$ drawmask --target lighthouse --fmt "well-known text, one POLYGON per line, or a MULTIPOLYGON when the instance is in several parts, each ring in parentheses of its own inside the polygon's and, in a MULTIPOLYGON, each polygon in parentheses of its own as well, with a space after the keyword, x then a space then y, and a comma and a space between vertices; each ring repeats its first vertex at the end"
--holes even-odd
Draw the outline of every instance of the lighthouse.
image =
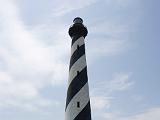
POLYGON ((91 110, 90 105, 89 88, 88 83, 87 68, 85 50, 85 37, 86 37, 88 32, 86 27, 83 24, 83 20, 80 18, 78 17, 73 20, 73 24, 74 23, 69 29, 69 34, 72 40, 71 45, 71 55, 69 69, 69 73, 68 86, 66 103, 65 114, 65 120, 91 120, 91 110))

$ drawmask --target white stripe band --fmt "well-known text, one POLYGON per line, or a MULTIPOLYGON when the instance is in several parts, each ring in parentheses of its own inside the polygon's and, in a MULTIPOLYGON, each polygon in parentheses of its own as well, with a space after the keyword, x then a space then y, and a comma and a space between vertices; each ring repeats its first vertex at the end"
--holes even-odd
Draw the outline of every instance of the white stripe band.
POLYGON ((87 104, 89 101, 89 92, 88 83, 86 83, 80 90, 72 99, 68 105, 65 113, 65 120, 74 120, 74 119, 83 109, 87 104), (80 107, 77 107, 77 102, 81 103, 80 104, 80 107))
POLYGON ((86 66, 86 59, 85 54, 79 58, 72 66, 69 72, 69 76, 68 85, 70 84, 73 79, 77 76, 77 71, 81 72, 86 66))
POLYGON ((72 55, 76 50, 77 48, 77 45, 79 45, 79 47, 83 45, 84 43, 84 37, 80 37, 79 39, 78 37, 78 41, 77 39, 72 46, 71 51, 71 57, 72 55))

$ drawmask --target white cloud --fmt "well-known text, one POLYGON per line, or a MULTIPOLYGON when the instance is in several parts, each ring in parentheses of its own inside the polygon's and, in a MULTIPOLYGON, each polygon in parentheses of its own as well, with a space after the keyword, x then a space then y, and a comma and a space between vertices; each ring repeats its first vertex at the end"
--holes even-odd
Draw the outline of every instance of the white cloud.
POLYGON ((98 111, 100 111, 99 115, 100 114, 104 113, 103 112, 103 111, 108 110, 112 107, 112 100, 117 98, 112 94, 115 93, 125 91, 126 91, 132 88, 135 82, 131 80, 131 73, 116 73, 115 75, 114 73, 113 79, 109 81, 100 82, 96 82, 96 87, 94 87, 91 91, 91 104, 93 108, 93 112, 96 113, 98 111))
POLYGON ((22 98, 20 97, 24 98, 24 96, 27 100, 28 98, 31 99, 36 96, 38 95, 38 93, 34 86, 32 85, 33 84, 25 81, 26 82, 15 82, 12 78, 11 80, 10 75, 5 74, 7 73, 1 72, 0 75, 0 96, 3 97, 11 97, 9 96, 17 97, 22 98))
POLYGON ((156 108, 151 108, 140 113, 134 114, 136 115, 124 116, 120 113, 111 113, 113 112, 107 113, 103 113, 102 115, 103 119, 114 120, 159 120, 160 118, 160 108, 158 107, 156 108))
POLYGON ((114 21, 101 19, 99 20, 99 19, 94 21, 96 21, 96 24, 93 25, 93 22, 89 27, 89 35, 91 35, 93 36, 89 42, 87 43, 88 47, 87 51, 89 60, 95 60, 102 57, 120 55, 127 52, 132 48, 132 44, 130 40, 129 39, 129 34, 131 31, 129 28, 130 24, 129 23, 125 23, 125 24, 118 21, 112 20, 114 21))
POLYGON ((54 15, 60 16, 72 11, 75 10, 81 9, 92 4, 96 2, 98 0, 86 0, 88 1, 84 0, 75 0, 77 1, 71 0, 65 0, 61 1, 58 0, 54 1, 53 6, 53 11, 54 15))
POLYGON ((125 91, 131 89, 135 83, 132 79, 131 81, 131 73, 116 73, 113 75, 113 79, 100 82, 97 82, 96 87, 93 87, 95 88, 91 91, 95 94, 100 95, 109 95, 115 92, 125 91))
POLYGON ((134 84, 135 82, 130 80, 129 77, 130 79, 131 73, 123 74, 125 73, 117 73, 119 74, 115 74, 114 79, 109 82, 109 89, 112 91, 121 91, 130 89, 134 84))
POLYGON ((146 111, 136 115, 126 118, 126 120, 159 120, 160 118, 160 108, 153 108, 151 109, 150 109, 146 111))
POLYGON ((96 42, 95 40, 93 45, 92 43, 89 47, 87 52, 89 57, 89 61, 90 59, 92 60, 107 56, 113 56, 118 55, 122 53, 128 48, 129 44, 127 40, 113 40, 115 39, 107 40, 105 41, 101 39, 102 41, 97 40, 96 42), (96 47, 99 46, 101 47, 96 47))
POLYGON ((92 108, 96 110, 98 109, 109 108, 110 107, 110 103, 111 101, 110 100, 111 98, 103 96, 92 96, 91 99, 92 108))
POLYGON ((30 82, 24 81, 23 82, 14 80, 10 78, 10 75, 6 74, 7 73, 1 71, 0 74, 0 107, 16 107, 25 109, 30 111, 37 110, 42 107, 48 107, 59 106, 60 104, 60 102, 53 100, 52 101, 45 98, 42 98, 38 90, 34 85, 34 84, 30 82))
POLYGON ((102 113, 101 116, 103 119, 112 120, 116 120, 119 116, 120 113, 114 112, 115 113, 111 112, 106 112, 108 113, 102 113))
MULTIPOLYGON (((117 5, 119 7, 125 7, 131 5, 131 4, 133 1, 131 0, 105 0, 107 4, 112 5, 110 4, 115 5, 117 5)), ((134 2, 135 2, 136 1, 134 1, 134 2)))
POLYGON ((145 105, 143 101, 145 98, 144 96, 137 94, 132 95, 131 97, 135 102, 139 103, 143 103, 145 105))
MULTIPOLYGON (((128 91, 130 89, 134 87, 135 82, 132 80, 131 79, 131 73, 116 73, 111 81, 102 82, 98 84, 95 85, 100 87, 96 88, 95 87, 91 93, 91 103, 93 98, 93 109, 94 117, 100 118, 106 120, 106 119, 109 120, 150 120, 150 119, 154 120, 158 120, 160 117, 160 108, 152 108, 144 111, 140 113, 138 113, 134 115, 130 115, 126 116, 126 115, 123 110, 123 114, 122 111, 119 111, 105 112, 110 110, 111 107, 112 109, 112 104, 114 104, 112 100, 117 98, 113 95, 113 94, 124 91, 128 91), (96 113, 97 111, 98 113, 98 114, 96 113)), ((143 97, 139 95, 130 96, 137 102, 141 102, 141 105, 143 105, 143 97)), ((127 113, 128 115, 128 112, 127 113)))
POLYGON ((55 85, 60 84, 64 84, 63 81, 66 74, 67 68, 65 63, 59 59, 62 54, 59 54, 57 47, 64 47, 59 44, 54 45, 56 46, 47 46, 28 30, 26 28, 18 13, 18 10, 16 6, 14 1, 10 1, 6 0, 7 1, 0 1, 0 14, 1 18, 0 29, 1 33, 0 34, 0 60, 3 66, 0 66, 0 106, 7 107, 19 107, 35 110, 42 107, 53 106, 59 105, 59 102, 55 100, 50 100, 46 98, 43 98, 41 94, 40 95, 40 90, 51 84, 55 85))
MULTIPOLYGON (((81 9, 91 5, 97 2, 105 2, 102 0, 79 0, 73 1, 75 0, 62 0, 64 1, 60 0, 62 1, 56 0, 54 0, 53 5, 53 14, 57 16, 62 16, 66 14, 67 13, 72 12, 72 11, 81 9)), ((125 7, 129 4, 131 0, 105 0, 106 4, 109 5, 118 5, 120 7, 125 7)))

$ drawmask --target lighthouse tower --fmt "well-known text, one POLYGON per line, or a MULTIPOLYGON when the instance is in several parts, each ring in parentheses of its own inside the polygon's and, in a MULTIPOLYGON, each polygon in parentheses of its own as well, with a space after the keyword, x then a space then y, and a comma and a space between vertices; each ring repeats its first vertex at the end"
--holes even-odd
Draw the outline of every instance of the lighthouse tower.
POLYGON ((71 54, 69 70, 69 74, 68 87, 66 103, 65 114, 65 120, 91 120, 91 110, 90 106, 89 89, 88 85, 87 68, 85 52, 85 44, 84 40, 87 35, 88 32, 86 27, 83 24, 83 20, 80 18, 78 17, 73 20, 74 24, 69 28, 69 34, 72 39, 71 48, 71 54))

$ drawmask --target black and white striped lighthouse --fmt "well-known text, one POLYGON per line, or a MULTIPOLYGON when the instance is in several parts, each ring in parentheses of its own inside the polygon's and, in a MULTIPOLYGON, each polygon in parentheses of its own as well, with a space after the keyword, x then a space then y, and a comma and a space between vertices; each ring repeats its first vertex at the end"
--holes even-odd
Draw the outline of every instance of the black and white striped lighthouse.
POLYGON ((90 106, 89 89, 88 85, 87 68, 85 52, 85 44, 84 40, 87 35, 88 32, 86 27, 83 24, 83 20, 80 18, 78 17, 73 20, 74 24, 69 28, 69 34, 72 39, 71 48, 71 56, 69 70, 69 74, 68 87, 66 103, 65 114, 65 120, 91 120, 91 110, 90 106))

